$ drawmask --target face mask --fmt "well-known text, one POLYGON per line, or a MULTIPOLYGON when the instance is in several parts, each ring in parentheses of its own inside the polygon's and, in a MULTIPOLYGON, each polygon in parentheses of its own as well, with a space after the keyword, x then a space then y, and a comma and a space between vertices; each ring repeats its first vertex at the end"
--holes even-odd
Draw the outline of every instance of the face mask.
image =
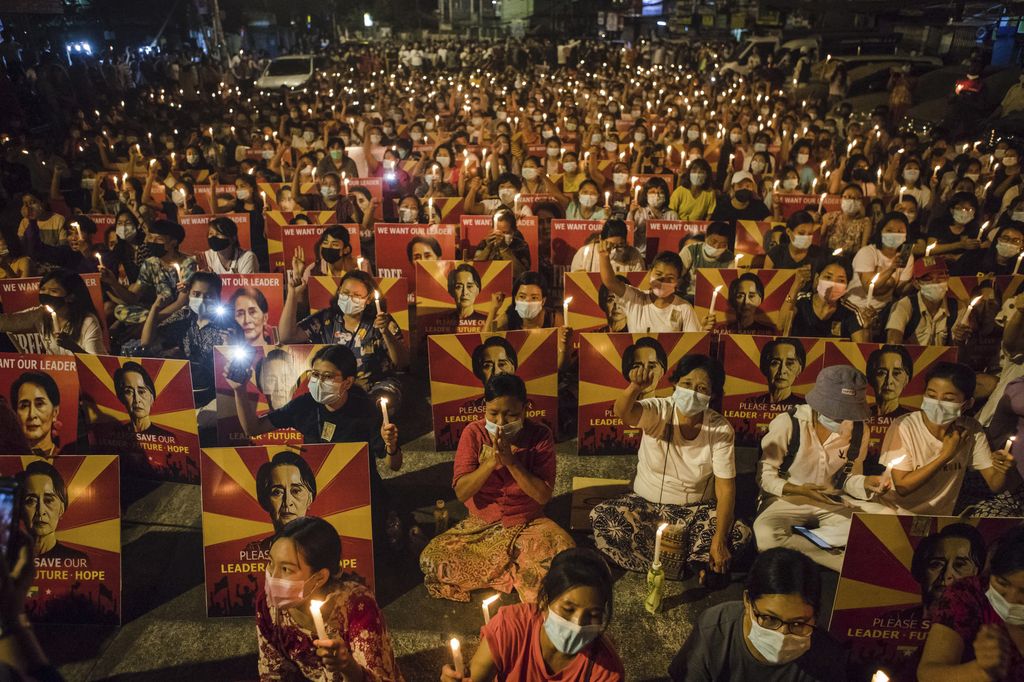
POLYGON ((800 250, 807 250, 812 244, 813 235, 798 235, 793 236, 791 242, 794 247, 800 250))
POLYGON ((911 183, 916 183, 920 176, 920 171, 916 169, 905 169, 903 172, 903 178, 906 182, 911 183))
POLYGON ((393 171, 396 165, 396 161, 393 159, 384 159, 382 165, 386 171, 393 171))
POLYGON ((964 177, 971 180, 975 183, 977 183, 980 179, 980 174, 976 173, 968 173, 964 175, 964 177))
POLYGON ((1011 243, 999 241, 996 245, 996 250, 998 255, 1004 258, 1016 257, 1021 252, 1021 247, 1011 243))
POLYGON ((272 159, 274 155, 274 151, 272 150, 263 150, 261 155, 264 160, 268 160, 272 159))
POLYGON ((595 133, 591 135, 590 142, 593 145, 597 145, 601 143, 602 139, 602 135, 599 133, 595 133))
POLYGON ((741 135, 737 133, 730 133, 729 138, 730 142, 734 145, 739 143, 741 139, 741 135))
POLYGON ((515 310, 521 319, 535 319, 541 312, 543 307, 543 303, 539 301, 515 301, 515 310))
POLYGON ((305 142, 310 143, 314 141, 315 137, 315 133, 312 131, 304 131, 302 136, 305 142))
POLYGON ((818 417, 819 423, 829 431, 833 433, 839 433, 842 426, 842 422, 833 420, 819 413, 818 417))
POLYGON ((186 199, 186 193, 182 190, 173 190, 172 193, 172 200, 175 205, 180 206, 184 206, 186 199))
POLYGON ((524 180, 532 181, 537 178, 538 173, 538 169, 532 167, 522 168, 521 174, 524 180))
POLYGON ((335 149, 329 150, 329 154, 332 160, 337 161, 342 159, 344 154, 344 150, 335 149))
POLYGON ((758 652, 771 663, 777 664, 788 663, 795 660, 808 651, 811 645, 811 636, 799 636, 765 628, 759 625, 752 616, 749 637, 751 643, 758 652))
POLYGON ((647 196, 647 203, 649 207, 657 209, 661 207, 664 203, 664 197, 659 193, 648 193, 647 196))
POLYGON ((641 132, 636 132, 638 133, 634 133, 634 141, 638 143, 643 143, 646 139, 646 134, 641 132))
POLYGON ((763 152, 767 151, 767 144, 763 143, 764 142, 760 142, 753 145, 753 150, 756 152, 763 152))
POLYGON ((665 298, 674 295, 675 291, 675 284, 671 283, 663 282, 659 280, 651 280, 650 286, 650 290, 657 298, 665 298))
POLYGON ((567 173, 572 173, 576 172, 578 166, 576 162, 569 161, 571 162, 563 162, 563 170, 567 173))
POLYGON ((317 404, 327 404, 335 402, 341 396, 340 389, 336 383, 332 382, 325 383, 317 378, 311 378, 308 383, 308 389, 311 396, 317 404))
POLYGON ((798 154, 796 158, 798 165, 806 165, 809 159, 809 155, 805 153, 801 154, 798 154))
POLYGON ((230 240, 224 237, 208 237, 208 243, 210 248, 215 251, 220 251, 229 247, 231 243, 230 240))
POLYGON ((948 401, 942 401, 929 397, 924 397, 921 406, 921 410, 928 419, 933 423, 939 425, 945 425, 950 423, 957 419, 961 414, 962 404, 948 401))
POLYGON ((672 399, 675 406, 684 416, 693 416, 706 410, 710 403, 710 396, 684 387, 675 387, 672 399))
POLYGON ((628 184, 628 174, 624 173, 613 173, 612 179, 614 184, 617 186, 622 186, 628 184))
POLYGON ((752 124, 748 125, 747 130, 748 134, 752 136, 756 134, 759 130, 759 128, 757 124, 752 124))
POLYGON ((342 256, 341 249, 337 248, 331 248, 323 247, 320 251, 322 260, 330 264, 335 264, 342 256))
POLYGON ((515 189, 507 188, 501 188, 498 193, 500 201, 504 204, 509 205, 513 204, 516 192, 515 189))
POLYGON ((788 178, 783 180, 782 185, 785 190, 791 191, 797 188, 799 180, 795 178, 788 178))
POLYGON ((736 200, 741 203, 749 203, 753 197, 753 192, 749 189, 740 189, 735 191, 735 196, 736 200))
POLYGON ((575 655, 591 643, 602 634, 605 628, 604 624, 581 626, 565 619, 549 609, 544 625, 545 632, 553 645, 558 651, 566 655, 575 655))
POLYGON ((585 195, 581 194, 579 197, 579 202, 582 207, 590 208, 596 205, 597 201, 597 196, 589 194, 585 195))
POLYGON ((279 609, 292 607, 305 601, 306 597, 305 591, 307 583, 316 576, 312 576, 305 581, 290 580, 272 577, 268 568, 266 572, 264 590, 269 607, 279 609))
POLYGON ((833 302, 839 299, 845 292, 847 288, 847 284, 836 282, 823 280, 819 280, 816 290, 819 296, 826 301, 833 302))
POLYGON ((855 199, 843 198, 841 201, 841 209, 844 214, 853 216, 859 212, 861 205, 860 201, 855 199))
POLYGON ((131 239, 137 232, 137 228, 130 223, 121 223, 116 226, 115 231, 118 238, 124 241, 131 239))
POLYGON ((195 164, 197 163, 199 159, 198 155, 193 154, 189 154, 187 155, 186 156, 186 162, 189 164, 195 164))
POLYGON ((995 588, 990 585, 986 595, 992 607, 1004 622, 1009 625, 1019 626, 1024 625, 1024 604, 1014 604, 1007 601, 1005 597, 998 592, 995 588))
POLYGON ((974 211, 969 209, 953 209, 952 214, 953 220, 958 224, 965 225, 973 220, 974 216, 974 211))
POLYGON ((881 240, 883 247, 893 249, 898 248, 904 244, 906 240, 906 235, 903 233, 885 233, 881 235, 881 240))
POLYGON ((417 213, 416 209, 410 208, 399 208, 399 214, 400 222, 405 223, 414 223, 417 217, 417 213))
POLYGON ((547 140, 553 137, 554 135, 553 131, 549 130, 544 130, 541 134, 542 139, 547 140))
POLYGON ((485 419, 485 427, 488 432, 494 435, 498 434, 500 429, 501 434, 507 437, 513 437, 519 433, 522 429, 523 423, 521 419, 513 422, 509 422, 499 427, 498 425, 485 419))
POLYGON ((698 187, 702 186, 706 179, 706 175, 702 173, 690 173, 689 177, 690 181, 693 186, 698 187))
POLYGON ((924 298, 931 301, 939 301, 945 298, 948 288, 948 283, 944 282, 939 283, 935 283, 921 284, 920 289, 921 293, 924 298))
POLYGON ((161 258, 166 254, 166 247, 163 243, 155 242, 146 242, 149 254, 154 257, 161 258))
POLYGON ((342 313, 353 316, 360 314, 364 309, 366 304, 364 300, 352 298, 352 297, 345 294, 339 294, 337 300, 338 306, 342 313))
POLYGON ((40 294, 38 295, 40 306, 48 306, 56 310, 62 306, 63 302, 62 298, 57 297, 46 294, 40 294))
POLYGON ((414 143, 418 143, 422 140, 424 136, 422 132, 414 131, 409 134, 411 138, 414 143))
POLYGON ((498 111, 497 110, 496 115, 497 120, 502 121, 506 120, 507 118, 507 112, 505 111, 498 111))
POLYGON ((686 136, 689 141, 694 141, 700 137, 700 132, 697 130, 687 130, 686 136))
POLYGON ((207 307, 205 298, 189 296, 189 307, 192 312, 199 317, 204 317, 207 307))
POLYGON ((617 142, 613 141, 605 141, 604 146, 605 150, 609 152, 613 152, 617 150, 618 146, 617 142))
POLYGON ((756 174, 760 174, 764 172, 766 165, 763 161, 757 160, 759 161, 752 161, 750 167, 752 173, 756 174))
POLYGON ((251 195, 251 190, 247 189, 240 189, 236 190, 236 197, 240 200, 245 201, 249 199, 251 195))
POLYGON ((705 255, 710 259, 717 259, 726 251, 725 247, 717 247, 719 248, 712 247, 708 244, 706 242, 703 246, 703 251, 705 255))
POLYGON ((437 163, 446 169, 450 166, 451 161, 450 157, 444 156, 440 156, 436 158, 437 163))
POLYGON ((337 194, 337 190, 333 186, 325 185, 320 188, 321 194, 324 199, 332 199, 336 198, 337 194))
POLYGON ((369 136, 370 143, 373 145, 379 145, 382 139, 381 135, 375 134, 369 136))

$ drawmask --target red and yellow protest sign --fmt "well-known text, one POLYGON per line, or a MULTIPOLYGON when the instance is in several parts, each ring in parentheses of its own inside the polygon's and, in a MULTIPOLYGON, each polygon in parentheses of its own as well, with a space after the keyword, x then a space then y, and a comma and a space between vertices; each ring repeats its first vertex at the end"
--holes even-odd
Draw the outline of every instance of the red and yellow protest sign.
POLYGON ((431 224, 458 224, 464 211, 464 197, 430 197, 420 202, 425 207, 428 220, 431 224))
POLYGON ((281 273, 266 273, 264 274, 226 274, 220 276, 222 284, 221 300, 226 308, 224 314, 241 328, 246 342, 252 344, 272 343, 278 339, 277 331, 280 321, 284 300, 285 275, 281 273))
POLYGON ((214 187, 207 183, 194 185, 194 195, 197 204, 210 214, 215 213, 214 209, 218 198, 230 199, 233 204, 235 200, 237 188, 234 184, 221 184, 214 187))
POLYGON ((442 225, 378 223, 374 226, 375 236, 375 254, 378 274, 382 277, 401 277, 406 279, 410 286, 410 293, 414 293, 415 274, 414 263, 420 260, 453 260, 457 258, 456 243, 456 224, 442 225))
POLYGON ((459 261, 417 261, 416 266, 417 338, 432 334, 468 333, 481 331, 488 314, 493 308, 493 294, 510 292, 512 285, 512 270, 510 261, 471 262, 459 261))
POLYGON ((826 342, 822 340, 732 334, 721 337, 721 357, 725 359, 726 380, 722 408, 723 415, 731 422, 736 434, 736 445, 756 447, 767 430, 768 423, 791 406, 804 403, 804 397, 822 368, 826 342))
MULTIPOLYGON (((1020 518, 972 518, 882 515, 857 513, 853 516, 842 571, 838 583, 829 629, 831 636, 849 648, 853 656, 871 670, 883 669, 894 682, 912 682, 917 679, 916 669, 931 622, 929 612, 947 586, 945 579, 948 574, 964 579, 982 575, 988 551, 1005 532, 1020 525, 1020 518)), ((984 588, 989 580, 984 576, 984 588)))
POLYGON ((337 223, 337 211, 284 212, 279 210, 269 210, 264 213, 265 230, 271 269, 276 272, 284 272, 290 265, 284 259, 283 234, 283 227, 295 224, 304 217, 308 224, 324 226, 337 223))
MULTIPOLYGON (((294 398, 306 392, 306 373, 311 367, 311 359, 321 345, 308 345, 260 346, 216 346, 214 356, 214 370, 217 406, 217 435, 219 444, 235 446, 250 445, 250 439, 244 433, 239 420, 233 392, 226 380, 224 372, 231 361, 246 363, 253 369, 246 390, 248 399, 257 404, 257 414, 262 415, 272 410, 281 408, 294 398)), ((302 435, 291 429, 282 429, 263 434, 251 439, 256 444, 293 444, 302 442, 302 435)))
MULTIPOLYGON (((0 280, 0 306, 5 313, 13 313, 23 311, 40 305, 39 298, 40 277, 31 278, 14 278, 0 280)), ((47 354, 57 349, 56 340, 49 334, 44 334, 41 328, 39 331, 15 333, 10 331, 6 335, 18 353, 29 354, 47 354)), ((95 273, 85 273, 80 275, 89 293, 89 302, 82 302, 86 305, 91 304, 94 312, 103 330, 105 342, 109 345, 103 302, 103 296, 99 275, 95 273)))
MULTIPOLYGON (((494 231, 494 215, 463 215, 461 218, 459 240, 459 248, 464 257, 472 258, 475 252, 487 236, 494 231)), ((538 266, 539 230, 538 219, 534 216, 524 216, 516 219, 517 227, 527 244, 530 256, 530 269, 536 270, 538 266)))
MULTIPOLYGON (((408 333, 410 327, 408 297, 408 281, 403 278, 378 278, 373 278, 381 294, 381 306, 382 312, 387 312, 394 318, 400 329, 408 333)), ((329 276, 310 276, 308 283, 308 297, 311 314, 330 306, 337 295, 341 278, 329 276)), ((373 297, 367 303, 367 307, 372 308, 376 305, 373 297)))
POLYGON ((150 478, 188 483, 199 483, 199 442, 189 363, 185 360, 116 357, 77 354, 81 390, 80 412, 84 417, 88 452, 117 453, 123 459, 125 472, 150 478))
POLYGON ((372 589, 374 585, 374 574, 370 496, 370 463, 367 443, 311 445, 290 448, 278 446, 204 449, 202 455, 202 516, 207 616, 254 616, 256 594, 263 585, 272 537, 289 522, 296 518, 315 516, 326 520, 337 530, 342 542, 342 571, 362 580, 372 589))
POLYGON ((719 333, 773 335, 779 333, 781 310, 791 290, 796 274, 796 270, 749 270, 701 268, 696 270, 694 305, 697 319, 704 320, 710 312, 713 302, 716 319, 715 331, 719 333))
POLYGON ((987 372, 991 370, 992 359, 998 357, 1003 335, 1003 328, 989 322, 1000 309, 1006 310, 1003 305, 1020 292, 1024 277, 1009 275, 1005 276, 961 276, 949 278, 949 294, 957 299, 957 313, 961 318, 972 300, 980 297, 969 322, 973 328, 969 343, 959 347, 959 360, 978 372, 987 372))
POLYGON ((630 334, 626 333, 587 333, 582 335, 579 354, 580 373, 578 419, 579 455, 630 454, 637 451, 642 433, 639 429, 629 428, 614 414, 613 405, 629 384, 628 373, 633 366, 640 364, 661 369, 652 390, 641 395, 640 399, 670 395, 674 389, 669 378, 673 369, 682 357, 689 354, 709 354, 711 337, 705 333, 630 334))
POLYGON ((20 433, 11 434, 0 442, 0 454, 27 454, 31 452, 51 458, 67 450, 74 451, 78 434, 79 375, 74 355, 59 356, 0 353, 0 384, 3 398, 15 413, 20 433))
POLYGON ((26 613, 32 622, 118 625, 121 618, 121 580, 120 483, 118 459, 116 455, 96 454, 92 455, 63 455, 51 461, 35 457, 0 457, 0 475, 18 477, 22 490, 19 514, 35 547, 35 576, 26 599, 26 613))
POLYGON ((818 211, 820 206, 827 212, 834 212, 840 210, 842 198, 838 195, 830 195, 826 194, 823 201, 821 194, 806 194, 798 192, 789 192, 776 190, 772 196, 774 202, 781 212, 782 221, 786 220, 798 211, 818 211))
MULTIPOLYGON (((765 241, 766 235, 774 226, 780 224, 766 221, 757 221, 741 220, 736 222, 735 246, 734 251, 737 255, 742 254, 745 258, 739 261, 740 265, 748 265, 753 256, 766 254, 765 241)), ((816 230, 813 240, 815 244, 818 239, 818 232, 816 230)))
POLYGON ((251 237, 250 217, 248 213, 204 214, 189 214, 179 211, 178 220, 179 224, 185 229, 185 238, 178 248, 184 253, 199 254, 209 249, 208 240, 209 226, 211 221, 218 218, 227 218, 233 221, 238 229, 238 241, 243 250, 252 250, 251 237))
MULTIPOLYGON (((601 283, 600 273, 580 272, 566 272, 564 276, 564 300, 569 301, 567 326, 571 328, 577 333, 574 337, 578 346, 579 333, 599 331, 604 332, 626 332, 626 314, 622 302, 601 283)), ((619 274, 631 285, 646 291, 649 283, 649 272, 629 272, 619 274)))
POLYGON ((593 234, 601 231, 604 221, 598 220, 574 220, 552 219, 551 224, 551 257, 553 265, 569 267, 576 252, 583 247, 589 237, 593 234))
POLYGON ((512 331, 502 333, 433 335, 428 338, 428 356, 435 444, 438 450, 454 450, 467 423, 484 418, 483 385, 492 375, 504 373, 519 376, 526 384, 530 400, 525 416, 545 424, 555 432, 557 428, 558 379, 556 328, 512 331))
POLYGON ((868 387, 867 398, 872 414, 867 422, 870 434, 869 459, 877 459, 886 432, 895 418, 919 409, 926 387, 926 374, 937 362, 957 362, 957 349, 952 347, 896 344, 879 344, 844 342, 829 342, 826 347, 823 366, 843 364, 852 366, 867 375, 868 387))
POLYGON ((652 263, 657 254, 666 250, 677 252, 681 250, 683 241, 693 235, 705 233, 710 221, 656 220, 647 220, 646 225, 646 248, 645 252, 648 266, 652 263))

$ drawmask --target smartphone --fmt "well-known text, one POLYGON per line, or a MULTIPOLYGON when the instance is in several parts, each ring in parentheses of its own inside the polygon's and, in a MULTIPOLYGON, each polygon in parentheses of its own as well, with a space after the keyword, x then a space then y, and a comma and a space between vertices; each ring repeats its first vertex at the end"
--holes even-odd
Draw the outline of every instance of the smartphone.
POLYGON ((899 256, 902 262, 907 263, 909 258, 911 254, 912 246, 913 245, 908 242, 902 245, 899 252, 899 256))
POLYGON ((793 531, 807 539, 813 544, 821 549, 830 551, 836 549, 819 536, 804 526, 794 525, 792 528, 793 531))
POLYGON ((16 545, 14 541, 19 527, 20 505, 20 487, 17 480, 12 477, 0 477, 0 547, 9 561, 15 558, 16 545))
POLYGON ((228 379, 237 383, 243 383, 247 381, 250 375, 251 353, 249 349, 243 347, 239 347, 231 350, 231 359, 226 367, 226 375, 228 379))

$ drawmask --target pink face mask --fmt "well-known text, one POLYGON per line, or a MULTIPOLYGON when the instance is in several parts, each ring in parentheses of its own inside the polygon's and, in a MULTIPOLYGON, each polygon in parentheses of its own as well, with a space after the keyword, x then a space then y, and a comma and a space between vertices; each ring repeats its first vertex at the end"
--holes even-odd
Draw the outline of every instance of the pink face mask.
POLYGON ((659 280, 652 280, 650 284, 651 286, 651 292, 656 296, 660 298, 666 297, 674 293, 676 284, 663 282, 659 280))
POLYGON ((832 302, 836 301, 844 295, 847 288, 847 284, 838 282, 833 282, 820 279, 817 288, 817 292, 822 299, 828 302, 832 302))
POLYGON ((317 576, 312 576, 305 581, 290 580, 272 577, 268 568, 266 572, 264 590, 269 607, 280 609, 292 607, 305 601, 307 597, 305 590, 306 584, 317 576))

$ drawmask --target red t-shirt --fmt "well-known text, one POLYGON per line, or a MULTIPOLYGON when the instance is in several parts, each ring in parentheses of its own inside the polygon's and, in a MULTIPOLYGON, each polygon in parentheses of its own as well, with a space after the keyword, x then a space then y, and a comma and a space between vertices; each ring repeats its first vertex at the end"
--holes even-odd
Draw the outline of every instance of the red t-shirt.
MULTIPOLYGON (((506 527, 523 524, 543 516, 543 507, 523 491, 506 467, 494 470, 481 489, 465 503, 472 515, 490 523, 499 521, 506 527)), ((550 430, 545 425, 529 420, 524 420, 523 428, 512 440, 513 452, 527 471, 554 487, 556 464, 554 440, 550 430)), ((492 448, 491 435, 487 432, 484 418, 470 424, 462 431, 454 461, 453 486, 461 477, 474 471, 479 467, 482 454, 485 448, 492 448)))
POLYGON ((621 660, 607 637, 603 635, 578 654, 570 665, 558 673, 549 672, 542 656, 540 641, 544 618, 535 605, 522 603, 502 607, 481 631, 481 636, 485 638, 497 669, 497 681, 518 680, 564 682, 621 682, 624 678, 624 670, 621 660))

